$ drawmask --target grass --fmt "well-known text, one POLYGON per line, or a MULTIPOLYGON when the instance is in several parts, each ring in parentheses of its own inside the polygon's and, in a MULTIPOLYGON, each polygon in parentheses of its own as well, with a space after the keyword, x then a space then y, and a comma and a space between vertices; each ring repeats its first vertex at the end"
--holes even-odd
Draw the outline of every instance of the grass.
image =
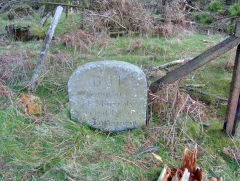
MULTIPOLYGON (((41 118, 25 115, 18 106, 18 93, 26 91, 20 87, 11 87, 14 92, 11 103, 8 99, 0 98, 0 180, 132 180, 157 180, 164 163, 172 167, 180 167, 181 157, 185 147, 192 147, 197 143, 199 147, 197 166, 204 169, 204 178, 212 176, 210 169, 218 176, 222 176, 226 180, 237 180, 240 176, 238 167, 234 159, 229 157, 221 152, 225 146, 233 146, 235 141, 239 150, 240 147, 239 138, 230 139, 221 131, 223 123, 226 104, 213 104, 207 105, 207 115, 202 121, 212 125, 203 131, 199 123, 193 121, 187 116, 183 114, 177 122, 174 143, 169 142, 169 129, 173 123, 162 122, 155 116, 148 127, 165 126, 165 128, 157 129, 142 128, 116 133, 103 133, 89 127, 70 120, 67 90, 67 81, 72 72, 77 66, 89 61, 114 59, 130 62, 144 68, 153 65, 157 65, 181 58, 193 57, 227 37, 217 34, 208 36, 192 32, 187 32, 175 38, 158 38, 130 37, 108 38, 106 46, 93 48, 89 50, 79 50, 73 56, 73 48, 64 46, 60 44, 51 44, 47 58, 51 64, 50 71, 41 83, 36 93, 44 102, 44 114, 41 118), (150 147, 160 146, 160 150, 153 152, 162 157, 162 162, 155 159, 151 153, 144 154, 135 158, 134 155, 150 147), (140 45, 129 53, 129 49, 134 41, 141 41, 140 45)), ((226 59, 235 55, 234 50, 189 75, 181 81, 181 85, 190 84, 206 84, 201 90, 213 94, 228 97, 229 87, 232 72, 224 67, 226 59)), ((22 42, 9 41, 7 46, 0 46, 0 53, 11 53, 13 49, 20 52, 27 50, 37 55, 29 59, 35 62, 43 42, 38 41, 22 42)), ((70 16, 69 20, 61 19, 56 31, 58 36, 70 29, 71 22, 75 22, 78 16, 70 16)), ((79 26, 75 23, 74 26, 79 26)))

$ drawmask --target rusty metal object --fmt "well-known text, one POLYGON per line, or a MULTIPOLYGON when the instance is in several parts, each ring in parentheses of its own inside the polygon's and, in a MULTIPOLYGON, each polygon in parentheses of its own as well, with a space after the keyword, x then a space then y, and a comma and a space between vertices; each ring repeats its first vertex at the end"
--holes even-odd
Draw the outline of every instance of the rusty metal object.
POLYGON ((229 96, 227 110, 225 119, 225 123, 226 133, 230 135, 234 134, 233 133, 234 124, 236 115, 240 113, 237 113, 237 108, 239 100, 240 88, 240 45, 238 45, 236 55, 232 79, 229 96))

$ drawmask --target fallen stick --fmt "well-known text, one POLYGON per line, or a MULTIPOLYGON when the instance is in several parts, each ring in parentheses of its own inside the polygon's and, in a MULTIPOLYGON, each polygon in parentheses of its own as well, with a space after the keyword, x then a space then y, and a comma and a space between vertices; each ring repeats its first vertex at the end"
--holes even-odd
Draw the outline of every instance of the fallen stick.
POLYGON ((48 5, 63 6, 72 7, 79 8, 83 8, 83 6, 77 5, 67 4, 69 3, 65 4, 67 3, 56 2, 52 2, 44 1, 46 2, 40 1, 36 1, 26 0, 24 1, 20 1, 18 2, 25 3, 23 2, 28 3, 35 3, 43 5, 48 5))
POLYGON ((161 147, 158 146, 149 148, 148 149, 141 152, 133 156, 135 158, 143 154, 155 151, 161 149, 159 148, 161 147))
POLYGON ((44 41, 43 46, 38 59, 37 64, 34 70, 34 72, 32 78, 30 82, 30 87, 29 87, 31 92, 35 92, 39 83, 39 79, 44 68, 46 63, 44 58, 45 58, 46 53, 49 47, 49 45, 52 39, 54 32, 55 29, 61 15, 63 10, 63 8, 62 6, 58 6, 55 12, 54 16, 50 25, 44 41))
POLYGON ((112 18, 108 16, 99 14, 95 14, 91 13, 86 15, 91 16, 97 16, 109 19, 116 23, 117 24, 121 27, 125 29, 126 31, 127 29, 127 28, 112 18))
POLYGON ((202 53, 186 63, 170 72, 168 74, 154 82, 150 85, 150 90, 154 93, 158 92, 162 87, 163 85, 172 83, 184 77, 193 71, 201 67, 207 63, 219 57, 225 53, 232 49, 239 44, 240 38, 240 22, 238 23, 236 27, 235 36, 232 36, 228 38, 220 43, 202 53))
POLYGON ((240 165, 237 158, 235 153, 234 153, 232 149, 232 153, 237 164, 240 169, 240 165))
POLYGON ((187 62, 193 58, 187 58, 185 59, 181 59, 172 61, 156 67, 158 68, 156 69, 162 69, 172 66, 180 64, 183 64, 187 62))
POLYGON ((180 87, 180 88, 185 90, 189 92, 193 91, 194 92, 204 95, 208 96, 213 97, 218 100, 223 101, 228 101, 228 98, 224 97, 223 97, 216 95, 201 91, 197 89, 189 87, 180 87))
POLYGON ((186 87, 191 87, 194 88, 192 87, 196 88, 200 88, 205 87, 205 84, 186 84, 186 87))
POLYGON ((46 16, 45 16, 41 19, 40 24, 42 26, 44 26, 47 20, 51 15, 51 13, 49 11, 46 16))
POLYGON ((114 157, 122 160, 132 164, 138 167, 141 167, 138 165, 134 162, 130 160, 123 158, 119 156, 114 156, 114 157))

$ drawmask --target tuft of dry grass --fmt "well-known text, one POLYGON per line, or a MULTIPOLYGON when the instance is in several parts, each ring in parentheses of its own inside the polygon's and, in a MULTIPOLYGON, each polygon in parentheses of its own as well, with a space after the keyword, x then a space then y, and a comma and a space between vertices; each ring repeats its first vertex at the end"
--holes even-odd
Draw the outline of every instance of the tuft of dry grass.
POLYGON ((175 0, 172 1, 167 3, 164 9, 164 22, 160 23, 160 25, 159 26, 155 26, 155 31, 159 34, 164 37, 170 37, 175 36, 183 32, 185 28, 186 24, 185 23, 185 7, 182 2, 175 0))
POLYGON ((230 55, 227 59, 226 64, 225 62, 224 68, 228 69, 229 70, 233 70, 234 66, 234 58, 231 56, 230 55))
POLYGON ((3 80, 0 78, 0 96, 4 96, 8 98, 10 101, 12 99, 13 93, 11 89, 7 86, 5 85, 3 80))
POLYGON ((80 29, 76 29, 78 30, 72 30, 67 32, 63 34, 63 42, 66 46, 70 46, 74 47, 74 55, 76 52, 77 48, 82 48, 88 50, 89 50, 89 45, 93 43, 95 40, 96 42, 95 37, 88 33, 80 29))
POLYGON ((62 35, 62 43, 69 47, 69 46, 74 47, 74 56, 76 53, 77 49, 80 50, 85 50, 89 52, 91 52, 91 48, 97 47, 98 46, 102 48, 106 46, 108 42, 108 41, 103 34, 93 35, 81 29, 73 29, 73 30, 66 32, 62 35))
POLYGON ((11 84, 12 85, 17 85, 19 82, 28 80, 31 75, 32 71, 34 67, 34 63, 30 60, 32 53, 30 56, 29 52, 25 51, 20 51, 18 52, 11 52, 5 53, 0 55, 0 79, 4 80, 7 85, 11 84))
POLYGON ((143 42, 143 40, 135 40, 130 43, 132 44, 130 44, 128 49, 127 50, 127 51, 129 54, 133 52, 142 46, 143 42))
POLYGON ((94 33, 103 32, 117 32, 124 31, 129 32, 133 31, 145 34, 152 34, 153 26, 153 22, 148 12, 144 10, 141 4, 136 0, 120 0, 122 1, 114 0, 97 0, 95 3, 95 10, 85 10, 83 13, 83 24, 85 28, 94 33))

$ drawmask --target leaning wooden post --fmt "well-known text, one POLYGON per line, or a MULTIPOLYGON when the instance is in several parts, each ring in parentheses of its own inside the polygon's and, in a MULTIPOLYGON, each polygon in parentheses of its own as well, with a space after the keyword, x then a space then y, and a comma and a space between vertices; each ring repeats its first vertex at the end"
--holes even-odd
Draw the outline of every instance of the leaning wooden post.
POLYGON ((31 92, 35 92, 39 83, 39 78, 41 77, 41 73, 42 73, 45 67, 46 61, 45 56, 48 48, 53 36, 54 32, 55 29, 60 17, 63 10, 62 6, 58 6, 56 10, 53 18, 51 23, 49 27, 43 44, 42 49, 38 58, 37 64, 34 70, 34 72, 32 78, 30 82, 30 86, 29 87, 31 92))
POLYGON ((182 78, 190 73, 195 70, 201 67, 207 63, 221 56, 239 44, 240 40, 240 35, 237 33, 235 33, 235 36, 230 36, 230 37, 211 48, 205 51, 196 57, 186 63, 170 72, 166 75, 154 82, 150 85, 150 90, 154 93, 160 90, 162 86, 168 84, 172 83, 177 80, 182 78))
MULTIPOLYGON (((224 129, 226 129, 226 133, 229 135, 233 135, 235 134, 240 117, 240 102, 239 98, 240 92, 240 43, 237 48, 236 54, 234 67, 232 76, 232 80, 230 90, 229 96, 228 103, 225 120, 224 129)), ((240 19, 239 19, 236 24, 235 31, 235 36, 236 36, 240 37, 240 19)))

